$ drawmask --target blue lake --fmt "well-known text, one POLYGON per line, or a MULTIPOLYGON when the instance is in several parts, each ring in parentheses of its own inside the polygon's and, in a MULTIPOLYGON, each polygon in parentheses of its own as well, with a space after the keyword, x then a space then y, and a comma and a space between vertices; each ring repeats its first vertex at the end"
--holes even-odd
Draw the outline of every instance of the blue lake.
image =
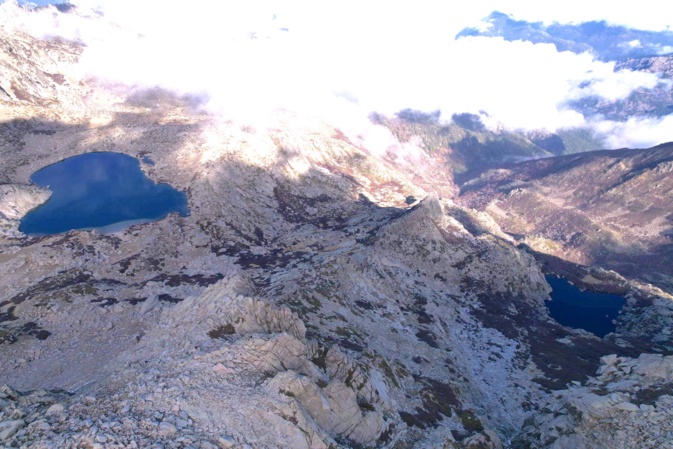
POLYGON ((81 155, 69 158, 39 170, 31 176, 31 181, 40 186, 47 187, 52 191, 52 195, 48 201, 30 212, 21 220, 19 231, 32 235, 55 234, 75 229, 100 229, 104 231, 120 230, 133 223, 160 219, 172 212, 177 212, 186 217, 189 213, 186 195, 167 184, 157 184, 147 178, 140 168, 138 159, 119 153, 99 152, 81 155))
POLYGON ((614 332, 616 327, 612 322, 618 315, 625 302, 625 298, 618 295, 582 290, 565 279, 547 274, 546 279, 552 288, 551 301, 545 302, 552 318, 564 326, 584 329, 602 338, 610 332, 614 332))

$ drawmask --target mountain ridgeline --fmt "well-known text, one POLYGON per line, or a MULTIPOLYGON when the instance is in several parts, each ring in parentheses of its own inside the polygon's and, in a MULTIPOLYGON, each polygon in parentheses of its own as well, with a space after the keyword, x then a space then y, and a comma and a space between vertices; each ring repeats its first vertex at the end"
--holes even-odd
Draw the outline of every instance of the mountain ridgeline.
POLYGON ((564 24, 554 23, 547 26, 541 22, 530 22, 514 19, 509 15, 495 11, 483 20, 485 27, 481 28, 466 28, 457 34, 456 39, 473 36, 492 37, 501 37, 509 41, 521 40, 537 44, 546 43, 554 45, 558 51, 569 51, 575 53, 591 52, 603 61, 615 61, 630 58, 639 58, 655 56, 665 53, 670 53, 673 48, 673 31, 662 31, 658 32, 632 29, 624 26, 612 25, 604 21, 591 21, 578 24, 564 24))

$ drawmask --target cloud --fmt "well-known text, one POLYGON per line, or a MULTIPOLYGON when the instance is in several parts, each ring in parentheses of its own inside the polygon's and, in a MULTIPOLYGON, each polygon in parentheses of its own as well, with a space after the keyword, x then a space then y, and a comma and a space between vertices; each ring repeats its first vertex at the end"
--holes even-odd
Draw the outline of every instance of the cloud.
POLYGON ((638 88, 652 89, 660 83, 667 81, 659 79, 657 75, 652 73, 626 70, 614 71, 615 63, 612 62, 608 63, 593 63, 589 65, 588 71, 584 77, 580 76, 575 79, 575 81, 581 81, 579 85, 575 85, 568 93, 567 98, 575 100, 585 97, 600 97, 606 100, 613 101, 627 98, 631 92, 638 88))
POLYGON ((658 45, 655 49, 656 54, 661 55, 663 55, 673 53, 673 46, 665 45, 667 46, 658 45))
MULTIPOLYGON (((558 53, 553 46, 480 37, 453 40, 456 33, 467 26, 473 26, 492 11, 506 6, 519 19, 573 21, 602 19, 653 30, 662 26, 660 18, 639 14, 642 5, 628 7, 618 3, 601 10, 592 3, 566 2, 559 6, 516 0, 505 3, 488 0, 475 5, 442 1, 398 2, 356 2, 262 1, 240 2, 196 0, 188 4, 155 0, 76 0, 78 14, 89 18, 83 21, 77 14, 59 14, 52 8, 33 13, 21 24, 35 35, 56 34, 86 42, 79 73, 138 86, 158 86, 184 93, 207 95, 209 110, 250 121, 261 120, 276 107, 324 116, 340 125, 367 134, 365 117, 373 111, 391 114, 406 108, 428 111, 441 110, 445 120, 455 113, 487 111, 491 127, 552 130, 588 124, 582 115, 567 106, 569 101, 588 96, 599 96, 609 100, 624 98, 636 87, 653 87, 658 81, 654 74, 625 71, 614 72, 614 64, 595 61, 589 54, 558 53)), ((369 140, 386 141, 380 136, 369 140)))
POLYGON ((664 142, 669 142, 673 141, 673 116, 666 116, 661 118, 635 117, 631 118, 625 122, 601 121, 593 124, 593 129, 597 131, 603 138, 608 148, 648 148, 664 142))

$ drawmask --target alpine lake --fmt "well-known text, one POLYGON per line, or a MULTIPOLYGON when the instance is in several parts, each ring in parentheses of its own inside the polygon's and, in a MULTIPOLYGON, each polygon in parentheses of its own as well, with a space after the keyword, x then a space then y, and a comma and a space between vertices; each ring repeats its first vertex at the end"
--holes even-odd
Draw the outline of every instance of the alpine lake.
MULTIPOLYGON (((165 183, 157 184, 148 178, 141 169, 139 160, 124 154, 109 152, 94 152, 68 158, 37 171, 31 177, 32 183, 51 189, 52 195, 48 201, 26 214, 21 221, 19 230, 28 235, 45 235, 62 233, 72 230, 95 229, 105 233, 121 230, 133 224, 156 220, 163 218, 173 211, 185 216, 189 215, 186 194, 165 183)), ((145 159, 142 163, 151 164, 151 160, 145 159)))
POLYGON ((584 329, 601 338, 617 329, 613 322, 626 302, 625 298, 619 295, 583 290, 572 284, 568 280, 552 275, 547 275, 546 279, 552 288, 551 301, 546 302, 551 317, 559 323, 568 327, 584 329))

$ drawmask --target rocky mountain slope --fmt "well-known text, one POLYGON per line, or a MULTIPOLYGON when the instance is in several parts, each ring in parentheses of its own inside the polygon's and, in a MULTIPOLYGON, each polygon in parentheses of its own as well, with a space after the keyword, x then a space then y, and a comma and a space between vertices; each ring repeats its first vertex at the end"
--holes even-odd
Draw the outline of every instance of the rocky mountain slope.
POLYGON ((670 219, 670 200, 673 184, 670 172, 673 166, 673 145, 666 144, 647 150, 620 150, 593 152, 527 162, 509 168, 490 171, 463 186, 461 196, 466 204, 489 211, 509 233, 527 236, 528 241, 538 237, 539 242, 530 244, 536 249, 567 260, 591 266, 599 266, 658 285, 670 292, 673 287, 670 270, 672 225, 670 219))
POLYGON ((601 144, 589 130, 579 128, 560 130, 556 133, 544 131, 533 131, 529 132, 487 129, 483 124, 480 116, 472 114, 455 114, 450 123, 440 123, 438 110, 435 114, 409 110, 403 110, 394 117, 388 117, 374 113, 371 118, 374 123, 387 127, 400 142, 411 143, 420 147, 428 154, 432 155, 456 184, 460 184, 471 179, 488 169, 519 161, 601 149, 601 144))
MULTIPOLYGON (((53 39, 39 40, 15 28, 3 27, 0 84, 6 93, 0 100, 0 163, 2 231, 0 238, 0 385, 0 444, 7 447, 358 448, 452 447, 456 448, 563 447, 569 437, 593 447, 612 431, 605 417, 616 426, 635 420, 619 440, 633 445, 647 437, 658 444, 673 432, 664 420, 669 379, 647 370, 654 351, 666 352, 666 344, 651 337, 670 328, 669 299, 624 281, 620 287, 657 319, 622 321, 617 332, 601 339, 583 331, 564 328, 549 318, 544 302, 550 290, 537 260, 513 241, 488 214, 455 203, 457 189, 446 169, 444 156, 413 142, 402 142, 382 154, 322 120, 287 111, 275 111, 264 129, 206 113, 194 99, 158 89, 138 89, 75 76, 79 44, 53 39), (115 151, 155 162, 141 165, 149 177, 187 192, 190 216, 176 215, 109 234, 89 230, 33 238, 18 232, 18 221, 29 209, 47 199, 48 193, 29 184, 32 172, 66 157, 93 151, 115 151), (591 397, 593 385, 606 377, 600 360, 643 376, 650 395, 629 397, 636 384, 605 387, 621 393, 600 423, 571 413, 573 403, 591 397), (659 437, 636 425, 649 415, 662 421, 659 437), (556 408, 569 416, 561 434, 551 422, 556 408), (538 418, 540 432, 530 430, 538 418)), ((0 12, 9 18, 31 13, 6 2, 0 12)), ((653 363, 670 364, 669 359, 657 354, 653 363)))

